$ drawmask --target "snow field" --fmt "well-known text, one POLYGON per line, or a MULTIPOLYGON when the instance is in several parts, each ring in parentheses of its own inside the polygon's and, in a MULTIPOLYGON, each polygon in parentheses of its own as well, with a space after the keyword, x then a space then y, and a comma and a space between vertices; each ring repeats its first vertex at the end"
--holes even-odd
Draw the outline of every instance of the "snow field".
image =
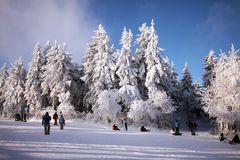
POLYGON ((58 126, 51 125, 51 130, 50 135, 43 135, 43 127, 40 121, 25 122, 15 122, 11 120, 0 120, 0 159, 13 159, 24 160, 28 159, 32 160, 47 159, 92 159, 134 159, 138 160, 163 159, 171 160, 180 159, 229 159, 227 160, 239 159, 240 155, 240 145, 232 145, 219 142, 217 138, 208 134, 207 132, 198 132, 198 136, 191 136, 189 132, 183 132, 183 136, 173 136, 166 130, 151 129, 151 132, 145 133, 139 132, 138 127, 129 126, 129 131, 124 131, 122 127, 120 131, 112 131, 110 125, 97 124, 90 121, 67 121, 64 130, 60 130, 58 126))

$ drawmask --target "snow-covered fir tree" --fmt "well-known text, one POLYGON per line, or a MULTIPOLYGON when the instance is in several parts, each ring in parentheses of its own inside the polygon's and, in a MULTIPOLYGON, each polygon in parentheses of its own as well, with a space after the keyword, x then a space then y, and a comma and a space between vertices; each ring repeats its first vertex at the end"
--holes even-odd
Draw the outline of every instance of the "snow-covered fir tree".
POLYGON ((217 121, 220 125, 220 130, 225 130, 240 128, 240 126, 235 124, 239 124, 240 118, 240 96, 239 92, 240 88, 240 68, 239 57, 238 55, 240 50, 236 50, 232 44, 231 49, 228 54, 221 54, 220 58, 214 68, 215 77, 207 91, 204 95, 204 106, 205 104, 204 110, 212 117, 217 118, 217 121))
POLYGON ((122 87, 119 89, 119 93, 129 102, 126 103, 130 104, 133 100, 137 100, 141 99, 141 97, 139 91, 137 87, 137 68, 134 67, 133 63, 134 59, 132 55, 131 54, 131 43, 133 35, 129 29, 128 33, 125 27, 124 27, 120 41, 120 44, 122 44, 122 46, 118 60, 116 66, 116 73, 118 76, 120 80, 120 84, 118 84, 122 87))
MULTIPOLYGON (((141 118, 145 122, 151 122, 158 123, 160 127, 167 124, 159 124, 159 115, 166 115, 170 113, 163 108, 166 107, 162 104, 160 104, 156 97, 161 97, 167 101, 168 103, 167 107, 171 108, 171 112, 175 110, 175 107, 173 107, 171 98, 168 96, 176 90, 172 82, 176 80, 176 75, 172 65, 170 65, 168 59, 162 57, 162 53, 163 49, 159 48, 158 35, 156 34, 153 19, 149 28, 144 23, 139 29, 141 34, 136 41, 139 46, 136 53, 137 54, 137 58, 139 65, 139 85, 138 85, 145 100, 141 101, 135 101, 130 107, 129 117, 135 120, 138 119, 139 121, 139 117, 137 113, 143 114, 141 118), (139 111, 140 110, 143 112, 139 113, 139 111), (156 112, 156 115, 152 114, 156 112), (143 94, 147 93, 147 95, 143 94)), ((166 119, 170 119, 167 116, 166 119)))
POLYGON ((195 104, 194 111, 196 115, 196 116, 200 116, 202 115, 204 111, 203 110, 203 98, 202 96, 204 92, 204 88, 202 87, 198 81, 196 83, 195 81, 193 85, 194 89, 195 104))
POLYGON ((136 58, 138 66, 138 87, 143 99, 147 99, 148 95, 146 85, 145 87, 146 71, 145 58, 144 56, 148 45, 149 39, 149 28, 146 23, 143 23, 141 27, 139 27, 140 35, 136 38, 136 42, 135 42, 138 46, 138 48, 136 50, 136 58))
MULTIPOLYGON (((52 102, 52 108, 50 109, 57 109, 63 112, 68 113, 70 114, 69 111, 74 111, 74 108, 71 104, 72 96, 70 89, 73 83, 74 83, 73 78, 71 75, 71 71, 75 70, 70 54, 66 53, 65 49, 67 45, 63 44, 62 46, 56 43, 51 49, 50 53, 47 54, 47 60, 46 69, 44 73, 43 74, 43 81, 41 85, 43 90, 43 94, 48 93, 50 90, 50 95, 52 102), (62 105, 63 102, 66 105, 62 105)), ((65 116, 69 116, 71 115, 65 114, 65 116)), ((74 112, 72 114, 76 114, 74 112)))
POLYGON ((26 101, 24 97, 24 90, 25 86, 26 72, 24 67, 22 57, 15 61, 15 62, 12 66, 11 71, 10 71, 5 83, 6 83, 5 87, 6 87, 4 95, 5 101, 3 105, 4 105, 3 114, 9 117, 10 117, 17 113, 21 114, 24 110, 26 106, 26 101))
POLYGON ((145 63, 147 66, 146 75, 146 79, 145 84, 148 89, 149 94, 151 94, 158 90, 171 91, 173 86, 172 85, 171 81, 169 81, 171 72, 172 72, 171 67, 167 59, 161 57, 161 52, 164 50, 158 47, 158 37, 155 30, 153 21, 152 19, 151 25, 149 29, 149 41, 145 54, 145 63))
POLYGON ((148 91, 148 96, 156 91, 160 90, 164 90, 165 91, 170 95, 176 91, 176 89, 173 84, 174 75, 175 73, 167 58, 163 58, 163 55, 161 54, 163 50, 159 46, 158 36, 155 30, 154 25, 155 25, 153 19, 150 27, 146 27, 146 25, 143 25, 140 29, 141 35, 137 38, 137 42, 139 45, 139 49, 137 50, 137 54, 139 62, 139 70, 140 84, 144 83, 144 84, 148 91))
POLYGON ((6 64, 4 64, 0 70, 0 115, 2 115, 3 108, 3 104, 5 100, 4 96, 4 92, 5 93, 7 88, 5 87, 6 85, 6 79, 7 79, 9 75, 8 70, 8 68, 6 64))
POLYGON ((42 61, 42 57, 39 43, 37 43, 34 49, 33 54, 33 58, 31 63, 30 63, 26 79, 25 90, 25 98, 27 102, 27 106, 28 104, 30 108, 30 113, 36 117, 38 117, 43 116, 40 114, 42 102, 41 96, 42 92, 41 87, 41 75, 42 61))
POLYGON ((214 52, 215 51, 210 50, 209 54, 206 56, 204 60, 205 62, 204 70, 203 79, 204 82, 203 83, 204 87, 206 87, 210 85, 212 80, 213 80, 215 76, 213 70, 216 63, 217 58, 215 57, 214 52))
POLYGON ((95 31, 95 35, 92 40, 92 44, 96 44, 94 45, 90 45, 87 54, 84 64, 83 63, 84 69, 84 75, 85 75, 82 79, 84 80, 88 87, 88 92, 86 93, 85 100, 85 104, 87 107, 89 111, 90 111, 92 107, 95 103, 97 99, 97 97, 102 91, 106 89, 110 89, 114 87, 114 74, 115 64, 116 64, 112 49, 109 46, 110 40, 106 32, 101 24, 98 26, 98 30, 95 31))
POLYGON ((187 62, 183 70, 183 76, 180 83, 180 92, 182 96, 181 97, 181 102, 179 105, 180 108, 179 109, 181 113, 182 119, 183 117, 185 121, 186 120, 194 113, 199 109, 198 101, 196 96, 195 89, 193 85, 192 79, 187 62))
MULTIPOLYGON (((40 74, 41 80, 42 83, 44 80, 43 81, 44 77, 44 73, 47 69, 47 66, 46 68, 48 58, 51 56, 52 52, 52 47, 49 40, 46 43, 42 52, 42 65, 40 74), (49 54, 51 55, 48 55, 49 54)), ((42 101, 42 108, 45 108, 50 105, 50 91, 48 88, 41 97, 42 101)), ((55 44, 56 46, 56 41, 55 44)))

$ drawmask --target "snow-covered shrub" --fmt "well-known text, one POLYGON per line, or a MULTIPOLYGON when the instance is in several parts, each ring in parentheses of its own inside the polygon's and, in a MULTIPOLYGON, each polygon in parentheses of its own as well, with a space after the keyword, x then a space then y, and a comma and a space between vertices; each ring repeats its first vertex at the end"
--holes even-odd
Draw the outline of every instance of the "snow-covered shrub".
POLYGON ((69 100, 66 100, 62 102, 61 103, 58 107, 58 111, 62 113, 66 120, 67 119, 74 119, 79 117, 79 116, 74 107, 69 100))
POLYGON ((119 97, 119 95, 116 90, 104 90, 98 95, 98 99, 97 99, 96 103, 93 108, 94 115, 97 120, 102 120, 108 122, 115 121, 117 117, 117 114, 121 111, 121 107, 118 103, 117 100, 119 97))
POLYGON ((141 98, 138 88, 135 86, 127 85, 125 85, 121 87, 118 91, 121 96, 128 100, 129 104, 130 103, 136 100, 140 100, 141 98))
POLYGON ((175 106, 172 105, 172 102, 165 92, 160 91, 156 91, 154 95, 153 93, 149 99, 145 101, 141 100, 135 101, 131 104, 129 114, 128 112, 128 116, 129 118, 134 120, 134 121, 146 124, 154 122, 154 123, 158 123, 159 118, 166 115, 171 113, 175 110, 175 106))

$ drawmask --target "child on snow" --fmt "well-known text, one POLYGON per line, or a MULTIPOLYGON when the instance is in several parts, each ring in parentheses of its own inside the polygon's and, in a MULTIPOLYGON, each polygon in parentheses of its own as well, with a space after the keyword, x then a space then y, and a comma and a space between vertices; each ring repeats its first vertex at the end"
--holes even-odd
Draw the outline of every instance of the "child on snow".
POLYGON ((172 134, 174 135, 181 135, 183 134, 179 132, 180 125, 177 119, 175 122, 174 128, 175 126, 175 133, 172 134))
POLYGON ((61 130, 63 130, 65 124, 65 120, 62 114, 61 115, 59 119, 60 129, 61 130))
POLYGON ((56 111, 53 116, 54 121, 54 125, 57 125, 58 115, 56 111))

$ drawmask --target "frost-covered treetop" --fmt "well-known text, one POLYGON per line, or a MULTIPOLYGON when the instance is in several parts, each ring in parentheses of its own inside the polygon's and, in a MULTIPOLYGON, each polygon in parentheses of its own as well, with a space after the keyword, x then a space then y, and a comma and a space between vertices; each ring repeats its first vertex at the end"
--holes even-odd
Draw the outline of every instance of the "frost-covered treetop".
POLYGON ((191 74, 190 74, 188 65, 189 64, 185 63, 185 66, 182 72, 183 72, 183 78, 181 80, 181 84, 180 88, 184 95, 184 96, 188 96, 192 94, 193 94, 194 90, 194 88, 192 84, 193 83, 192 80, 191 74))
POLYGON ((192 78, 190 74, 188 65, 186 62, 183 71, 182 69, 183 76, 182 83, 186 83, 184 84, 189 86, 192 85, 192 78))
POLYGON ((125 26, 122 33, 122 36, 120 40, 120 44, 122 44, 122 46, 118 60, 116 66, 117 69, 116 74, 119 76, 120 80, 120 86, 127 85, 136 85, 137 81, 136 83, 137 72, 132 63, 133 57, 131 54, 131 48, 130 50, 131 45, 132 37, 133 36, 130 30, 127 33, 126 28, 125 26))
POLYGON ((99 24, 98 28, 99 29, 95 31, 96 36, 98 44, 98 48, 99 50, 103 49, 104 50, 108 50, 108 48, 102 48, 104 47, 108 47, 110 39, 109 38, 107 35, 107 34, 104 28, 101 24, 99 24))
POLYGON ((120 41, 120 44, 122 44, 122 48, 129 50, 130 50, 131 46, 132 39, 133 37, 133 33, 132 35, 130 28, 128 32, 127 33, 126 27, 124 27, 120 41))
POLYGON ((158 42, 159 44, 158 37, 158 36, 155 30, 154 25, 155 25, 153 20, 152 19, 151 25, 149 31, 149 41, 146 51, 145 56, 148 69, 149 69, 156 63, 160 64, 161 63, 160 60, 160 55, 161 51, 163 51, 162 49, 158 47, 158 42))
POLYGON ((211 49, 206 58, 207 63, 208 62, 211 62, 212 64, 212 61, 216 60, 215 56, 215 52, 212 50, 211 49))
POLYGON ((16 80, 23 79, 25 79, 25 73, 26 73, 24 68, 23 65, 23 61, 21 57, 19 59, 15 61, 16 62, 12 65, 12 69, 11 72, 12 72, 15 77, 16 75, 16 80))

